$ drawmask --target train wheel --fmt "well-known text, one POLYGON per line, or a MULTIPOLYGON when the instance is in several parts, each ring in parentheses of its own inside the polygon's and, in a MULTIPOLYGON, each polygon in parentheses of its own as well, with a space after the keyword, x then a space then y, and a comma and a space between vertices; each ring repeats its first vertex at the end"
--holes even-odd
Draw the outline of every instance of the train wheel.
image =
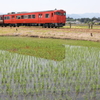
POLYGON ((14 25, 11 24, 8 26, 12 27, 14 25))
POLYGON ((48 28, 50 28, 50 25, 48 25, 48 28))
POLYGON ((52 28, 54 28, 54 25, 49 26, 52 28))
POLYGON ((45 28, 47 28, 47 25, 45 24, 42 26, 45 28))
POLYGON ((57 26, 54 27, 57 28, 57 26))

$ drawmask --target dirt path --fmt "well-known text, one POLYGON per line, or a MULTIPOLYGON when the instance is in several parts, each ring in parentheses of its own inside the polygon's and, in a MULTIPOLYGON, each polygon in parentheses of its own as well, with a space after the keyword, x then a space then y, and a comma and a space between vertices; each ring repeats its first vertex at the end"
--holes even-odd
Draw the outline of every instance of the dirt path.
POLYGON ((100 43, 100 30, 98 29, 67 29, 69 28, 65 29, 54 29, 56 28, 51 29, 47 28, 35 27, 19 27, 17 28, 3 27, 4 28, 0 27, 0 36, 27 36, 32 37, 47 38, 54 38, 69 39, 82 40, 95 41, 99 41, 100 43))

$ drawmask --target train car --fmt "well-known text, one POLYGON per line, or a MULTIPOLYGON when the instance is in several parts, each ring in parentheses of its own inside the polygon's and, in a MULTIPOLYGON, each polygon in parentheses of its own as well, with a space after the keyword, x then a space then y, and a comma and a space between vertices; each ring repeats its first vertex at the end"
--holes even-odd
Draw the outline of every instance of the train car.
POLYGON ((61 27, 65 25, 66 19, 66 12, 63 10, 50 10, 52 11, 47 11, 33 12, 22 12, 18 13, 14 14, 16 13, 12 13, 5 15, 4 16, 4 22, 5 26, 42 26, 46 28, 46 27, 50 28, 50 27, 54 28, 52 27, 61 27))
POLYGON ((5 17, 2 15, 0 15, 0 26, 3 26, 4 22, 3 18, 5 17))

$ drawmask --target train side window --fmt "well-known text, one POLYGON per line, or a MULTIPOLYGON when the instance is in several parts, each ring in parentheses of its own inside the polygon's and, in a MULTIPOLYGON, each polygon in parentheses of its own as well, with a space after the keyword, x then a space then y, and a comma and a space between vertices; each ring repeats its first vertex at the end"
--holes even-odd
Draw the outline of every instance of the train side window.
POLYGON ((49 14, 45 14, 45 18, 49 18, 50 17, 49 14))
POLYGON ((10 15, 9 17, 8 15, 6 19, 10 19, 10 15))
POLYGON ((38 17, 41 18, 42 18, 42 14, 39 14, 38 17))
POLYGON ((3 20, 3 17, 0 17, 0 20, 3 20))
POLYGON ((10 18, 10 16, 6 16, 5 18, 4 16, 4 20, 9 20, 10 18))
POLYGON ((29 20, 31 17, 31 15, 28 15, 29 20))
POLYGON ((36 18, 36 16, 34 15, 32 15, 32 18, 36 18))
POLYGON ((0 17, 0 21, 1 20, 4 18, 0 17))
POLYGON ((4 20, 6 20, 6 17, 4 17, 4 20))
POLYGON ((24 19, 28 19, 28 15, 24 15, 24 19))
POLYGON ((21 19, 21 16, 16 16, 17 19, 21 19))

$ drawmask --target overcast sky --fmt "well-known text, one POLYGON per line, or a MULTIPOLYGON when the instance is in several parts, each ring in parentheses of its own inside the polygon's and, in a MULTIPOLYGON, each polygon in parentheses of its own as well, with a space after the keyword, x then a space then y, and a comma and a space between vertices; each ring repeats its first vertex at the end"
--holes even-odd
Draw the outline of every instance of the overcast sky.
POLYGON ((16 12, 28 11, 29 12, 35 11, 54 10, 55 8, 57 9, 61 9, 65 10, 67 14, 72 14, 72 13, 76 14, 89 13, 100 13, 100 0, 0 0, 0 13, 6 13, 15 11, 16 12))

